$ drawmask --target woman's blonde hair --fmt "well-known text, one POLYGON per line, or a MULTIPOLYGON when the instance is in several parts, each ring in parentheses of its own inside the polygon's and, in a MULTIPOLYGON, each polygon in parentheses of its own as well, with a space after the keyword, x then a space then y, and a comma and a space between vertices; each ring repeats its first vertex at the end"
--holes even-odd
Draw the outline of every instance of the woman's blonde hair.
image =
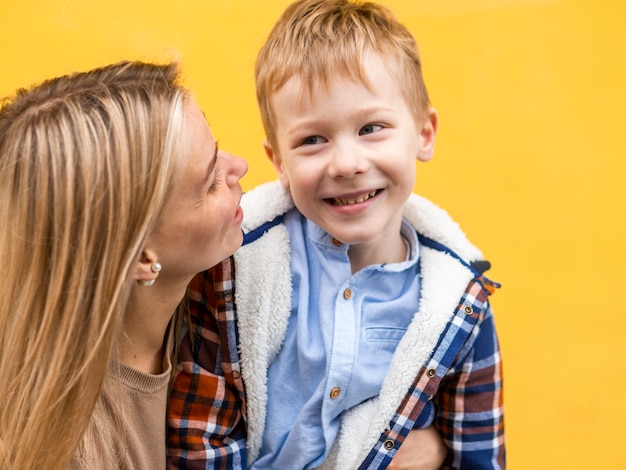
POLYGON ((66 468, 86 432, 106 374, 133 283, 133 271, 145 241, 155 226, 177 168, 175 161, 183 146, 183 104, 187 95, 179 83, 178 64, 159 65, 136 62, 124 62, 89 71, 56 78, 29 89, 20 89, 14 97, 4 101, 0 110, 0 333, 0 468, 66 468))
POLYGON ((398 21, 390 10, 375 3, 344 0, 300 0, 288 6, 274 26, 266 42, 258 54, 255 73, 257 99, 266 136, 273 148, 277 152, 270 99, 292 76, 300 78, 313 98, 316 83, 324 87, 337 76, 362 82, 368 87, 364 66, 365 55, 372 52, 381 56, 400 81, 405 98, 418 122, 422 121, 429 106, 429 98, 422 74, 421 61, 416 42, 409 30, 398 21))

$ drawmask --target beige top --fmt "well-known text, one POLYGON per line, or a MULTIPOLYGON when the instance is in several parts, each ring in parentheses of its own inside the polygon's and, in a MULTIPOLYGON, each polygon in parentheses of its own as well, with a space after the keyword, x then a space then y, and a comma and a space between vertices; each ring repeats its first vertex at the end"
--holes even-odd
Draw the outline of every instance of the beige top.
MULTIPOLYGON (((103 390, 102 398, 104 421, 103 426, 108 427, 114 437, 122 439, 120 444, 118 469, 158 470, 166 468, 166 413, 169 383, 172 365, 170 358, 173 346, 172 333, 173 328, 169 328, 170 332, 166 345, 163 361, 163 372, 158 375, 147 374, 117 361, 113 362, 106 385, 103 390), (115 431, 122 426, 123 430, 115 431)), ((90 452, 97 455, 79 456, 74 457, 68 469, 77 470, 92 470, 104 468, 102 460, 96 452, 90 452)))

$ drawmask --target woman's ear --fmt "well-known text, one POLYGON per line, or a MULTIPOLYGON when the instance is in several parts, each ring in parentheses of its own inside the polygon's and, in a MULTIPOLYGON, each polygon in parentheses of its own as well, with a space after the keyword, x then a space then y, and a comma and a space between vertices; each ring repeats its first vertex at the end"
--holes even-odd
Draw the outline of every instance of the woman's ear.
POLYGON ((150 250, 147 249, 142 251, 140 258, 136 263, 136 266, 134 274, 134 278, 141 286, 149 286, 153 284, 158 276, 161 266, 156 260, 156 255, 150 250))
POLYGON ((431 107, 426 111, 426 115, 420 131, 420 145, 418 151, 417 160, 424 162, 428 161, 433 157, 435 140, 438 127, 438 115, 435 109, 431 107))
POLYGON ((269 144, 266 139, 263 143, 263 145, 266 155, 271 162, 275 169, 278 175, 278 177, 283 186, 288 189, 289 187, 289 180, 288 176, 285 171, 283 165, 282 160, 274 151, 270 144, 269 144))

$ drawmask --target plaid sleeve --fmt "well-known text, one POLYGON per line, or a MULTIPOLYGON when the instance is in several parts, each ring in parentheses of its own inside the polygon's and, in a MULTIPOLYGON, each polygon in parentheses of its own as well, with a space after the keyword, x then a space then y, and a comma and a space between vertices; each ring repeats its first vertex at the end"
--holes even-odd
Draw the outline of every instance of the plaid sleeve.
POLYGON ((442 334, 430 360, 422 367, 387 428, 361 464, 359 470, 386 469, 408 433, 420 420, 421 413, 428 412, 428 403, 432 399, 436 407, 435 423, 444 441, 451 450, 442 469, 505 469, 505 456, 502 405, 502 387, 500 357, 492 315, 487 298, 498 285, 482 277, 470 283, 458 304, 453 318, 442 334))
POLYGON ((505 469, 505 455, 503 409, 502 371, 500 351, 492 313, 487 297, 490 286, 478 281, 466 294, 462 309, 472 308, 480 312, 477 325, 471 332, 466 343, 442 381, 434 399, 438 409, 436 420, 437 426, 444 440, 451 450, 443 468, 478 469, 505 469))
POLYGON ((236 327, 234 311, 234 265, 232 258, 194 278, 189 288, 190 306, 189 324, 180 346, 178 370, 174 379, 168 406, 168 469, 246 469, 245 432, 245 411, 244 390, 239 369, 236 340, 236 327))

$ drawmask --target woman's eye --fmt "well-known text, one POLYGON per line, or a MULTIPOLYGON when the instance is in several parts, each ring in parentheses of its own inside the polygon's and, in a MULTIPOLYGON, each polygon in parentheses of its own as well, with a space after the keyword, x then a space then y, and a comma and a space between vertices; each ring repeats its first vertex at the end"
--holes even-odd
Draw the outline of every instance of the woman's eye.
POLYGON ((216 191, 219 187, 221 182, 221 169, 217 166, 215 169, 213 182, 212 183, 209 189, 209 193, 210 192, 216 191))
POLYGON ((362 127, 359 133, 359 135, 364 135, 371 134, 383 128, 381 127, 383 126, 376 124, 369 124, 363 127, 362 127))

